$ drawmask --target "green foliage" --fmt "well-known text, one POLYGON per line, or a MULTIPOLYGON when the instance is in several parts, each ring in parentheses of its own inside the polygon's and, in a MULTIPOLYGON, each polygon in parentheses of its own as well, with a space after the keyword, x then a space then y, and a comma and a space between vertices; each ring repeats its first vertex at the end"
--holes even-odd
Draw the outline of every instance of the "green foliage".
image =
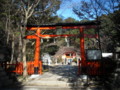
POLYGON ((120 9, 118 10, 117 10, 110 16, 112 16, 111 20, 112 20, 114 24, 113 29, 114 27, 114 31, 112 32, 114 32, 114 36, 113 37, 114 41, 118 44, 119 47, 120 45, 119 41, 120 39, 120 35, 119 37, 120 33, 120 19, 119 21, 120 15, 120 9))
POLYGON ((57 52, 59 48, 59 47, 55 45, 51 45, 53 46, 49 46, 43 49, 42 52, 45 53, 49 53, 50 55, 54 55, 56 51, 57 52))
POLYGON ((66 23, 70 23, 79 22, 73 18, 69 17, 63 21, 66 23))
POLYGON ((114 51, 116 46, 119 46, 116 44, 119 44, 119 40, 120 40, 119 36, 120 32, 119 29, 120 31, 119 25, 120 25, 118 21, 116 20, 119 19, 119 13, 117 16, 116 13, 112 13, 108 15, 103 15, 100 17, 101 21, 101 25, 100 34, 102 41, 101 39, 102 43, 101 41, 102 48, 104 52, 108 51, 111 52, 112 51, 113 52, 114 51), (117 17, 114 16, 115 14, 116 16, 117 17))
POLYGON ((62 58, 60 56, 57 60, 57 63, 59 63, 63 62, 62 58))

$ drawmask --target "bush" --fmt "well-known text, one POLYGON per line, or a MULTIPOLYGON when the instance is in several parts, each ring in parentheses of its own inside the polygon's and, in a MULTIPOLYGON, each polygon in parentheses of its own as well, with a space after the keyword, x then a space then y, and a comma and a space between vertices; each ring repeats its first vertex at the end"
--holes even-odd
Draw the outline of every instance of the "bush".
POLYGON ((77 63, 77 58, 75 58, 74 57, 73 62, 77 63))

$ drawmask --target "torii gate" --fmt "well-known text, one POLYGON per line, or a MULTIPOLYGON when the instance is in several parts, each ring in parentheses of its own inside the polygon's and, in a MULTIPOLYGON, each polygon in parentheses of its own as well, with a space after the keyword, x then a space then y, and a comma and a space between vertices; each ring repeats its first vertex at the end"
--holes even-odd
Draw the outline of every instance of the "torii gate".
POLYGON ((82 73, 81 72, 80 68, 81 66, 85 67, 86 65, 85 49, 84 44, 84 38, 86 37, 91 38, 95 38, 99 36, 97 35, 90 35, 84 34, 84 30, 86 29, 93 28, 97 28, 98 26, 98 22, 92 21, 91 22, 79 23, 60 23, 54 24, 48 25, 50 24, 46 25, 29 25, 25 26, 28 27, 25 29, 30 30, 34 30, 36 31, 35 35, 28 35, 24 38, 29 39, 35 39, 36 41, 35 49, 34 60, 34 74, 38 74, 39 72, 38 73, 39 69, 41 73, 39 74, 42 74, 42 68, 41 70, 42 66, 42 63, 40 59, 39 61, 40 57, 40 50, 41 38, 55 37, 59 37, 57 36, 62 37, 77 36, 81 37, 80 38, 80 45, 81 57, 81 61, 79 61, 78 70, 78 74, 82 73), (54 30, 58 28, 65 29, 79 29, 80 31, 80 35, 76 34, 78 35, 73 34, 59 35, 52 35, 44 34, 46 35, 41 34, 41 30, 54 30), (40 66, 39 68, 39 64, 40 62, 40 66))

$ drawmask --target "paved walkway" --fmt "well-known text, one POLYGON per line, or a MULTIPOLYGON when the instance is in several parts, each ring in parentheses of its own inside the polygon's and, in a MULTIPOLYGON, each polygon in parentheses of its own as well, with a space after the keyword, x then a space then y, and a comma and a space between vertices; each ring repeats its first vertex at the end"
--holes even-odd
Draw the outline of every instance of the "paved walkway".
POLYGON ((95 89, 96 87, 94 86, 85 86, 86 80, 83 79, 86 77, 82 78, 77 76, 77 69, 78 71, 77 67, 79 66, 65 65, 59 65, 57 66, 51 66, 49 72, 45 72, 43 75, 39 75, 37 76, 33 75, 29 78, 27 82, 25 82, 25 86, 35 86, 39 87, 37 86, 44 88, 43 90, 45 89, 56 90, 56 89, 58 90, 101 90, 101 87, 98 88, 98 86, 97 89, 95 89), (90 88, 94 88, 94 89, 90 89, 90 88))
POLYGON ((56 66, 50 66, 49 71, 50 72, 46 72, 42 74, 44 75, 31 75, 26 82, 19 87, 10 88, 12 87, 9 88, 11 89, 0 89, 1 90, 105 90, 101 88, 103 87, 89 86, 85 85, 86 81, 82 78, 79 76, 78 78, 77 73, 77 67, 79 66, 67 65, 58 65, 56 66))
POLYGON ((75 80, 76 78, 77 80, 77 66, 63 65, 57 65, 59 66, 54 66, 49 68, 49 72, 46 72, 42 75, 37 75, 39 76, 35 75, 32 75, 25 84, 26 85, 34 85, 32 86, 37 85, 42 85, 45 86, 43 85, 50 86, 56 86, 65 87, 69 87, 71 83, 72 85, 75 80))

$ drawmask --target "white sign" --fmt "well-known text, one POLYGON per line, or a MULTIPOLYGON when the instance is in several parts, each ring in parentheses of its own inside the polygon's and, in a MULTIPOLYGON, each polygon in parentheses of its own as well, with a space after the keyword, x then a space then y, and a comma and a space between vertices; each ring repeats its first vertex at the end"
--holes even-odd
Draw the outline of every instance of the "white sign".
POLYGON ((102 53, 102 57, 112 57, 113 55, 113 53, 102 53))

